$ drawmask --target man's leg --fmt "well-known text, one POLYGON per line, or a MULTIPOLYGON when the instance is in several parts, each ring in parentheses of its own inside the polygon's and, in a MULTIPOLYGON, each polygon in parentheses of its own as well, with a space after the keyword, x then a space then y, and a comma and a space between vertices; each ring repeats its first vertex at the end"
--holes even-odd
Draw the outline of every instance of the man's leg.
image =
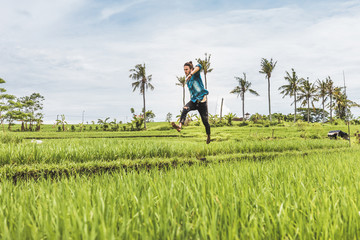
POLYGON ((186 117, 189 111, 195 110, 196 108, 196 104, 191 101, 189 101, 183 108, 183 110, 180 118, 179 125, 177 125, 173 122, 172 121, 172 125, 179 133, 181 130, 182 126, 184 123, 186 119, 186 117))
POLYGON ((207 102, 201 102, 203 103, 199 103, 198 111, 199 111, 202 121, 205 127, 207 136, 207 140, 206 143, 209 144, 210 142, 210 125, 208 119, 208 113, 207 102))

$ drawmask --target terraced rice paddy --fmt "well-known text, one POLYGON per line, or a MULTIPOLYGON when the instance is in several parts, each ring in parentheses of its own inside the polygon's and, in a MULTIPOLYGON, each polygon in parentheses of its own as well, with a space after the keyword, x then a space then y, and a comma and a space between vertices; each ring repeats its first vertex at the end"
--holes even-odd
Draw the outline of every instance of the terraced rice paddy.
POLYGON ((148 239, 272 239, 276 238, 295 239, 350 239, 359 238, 360 218, 359 147, 354 138, 350 149, 346 140, 330 140, 326 138, 327 131, 337 129, 345 130, 347 126, 295 125, 269 128, 253 127, 231 127, 213 128, 213 143, 206 145, 203 127, 187 127, 181 135, 172 130, 158 130, 164 128, 155 124, 148 131, 134 132, 89 132, 61 133, 51 132, 29 133, 10 133, 25 139, 20 143, 2 143, 0 150, 0 220, 0 238, 9 239, 131 239, 135 238, 148 239), (42 139, 42 144, 31 143, 32 138, 42 139))

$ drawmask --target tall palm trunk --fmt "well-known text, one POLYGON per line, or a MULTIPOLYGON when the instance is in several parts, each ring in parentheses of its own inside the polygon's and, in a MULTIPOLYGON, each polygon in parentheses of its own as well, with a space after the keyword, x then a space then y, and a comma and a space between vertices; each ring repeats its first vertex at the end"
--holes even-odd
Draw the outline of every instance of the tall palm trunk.
POLYGON ((270 77, 268 77, 268 96, 269 110, 269 115, 270 121, 272 121, 271 112, 271 108, 270 93, 270 77))
POLYGON ((206 73, 204 72, 205 85, 205 89, 207 89, 207 84, 206 73))
POLYGON ((145 87, 143 82, 143 100, 144 110, 143 115, 144 113, 144 127, 146 130, 146 112, 145 97, 145 87))
POLYGON ((330 94, 330 121, 332 124, 332 94, 330 94))
POLYGON ((294 97, 295 109, 294 122, 295 124, 296 121, 296 117, 297 111, 296 107, 297 109, 296 105, 296 101, 297 103, 296 98, 296 93, 295 91, 294 97))
POLYGON ((322 96, 322 103, 323 117, 323 123, 325 123, 325 112, 324 108, 326 108, 324 106, 325 98, 326 97, 322 96))
POLYGON ((309 124, 309 122, 310 108, 309 103, 310 105, 310 98, 307 99, 308 107, 308 111, 307 118, 309 124))
POLYGON ((245 118, 244 111, 245 113, 244 108, 244 92, 242 95, 242 112, 243 118, 243 122, 245 122, 245 118))

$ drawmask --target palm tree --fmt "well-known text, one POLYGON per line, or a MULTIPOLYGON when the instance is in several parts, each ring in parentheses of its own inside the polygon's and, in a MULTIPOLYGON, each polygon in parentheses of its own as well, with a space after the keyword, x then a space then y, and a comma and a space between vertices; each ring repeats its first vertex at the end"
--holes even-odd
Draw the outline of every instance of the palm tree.
POLYGON ((211 55, 210 53, 208 57, 206 52, 205 54, 205 58, 204 60, 200 59, 201 58, 196 59, 199 64, 201 64, 202 68, 201 72, 202 70, 204 73, 205 85, 206 90, 207 88, 207 77, 206 79, 207 73, 213 72, 211 71, 214 69, 210 68, 210 61, 211 55))
POLYGON ((297 94, 300 88, 301 79, 299 79, 294 70, 293 68, 292 70, 292 74, 286 71, 286 76, 284 77, 288 82, 288 84, 286 85, 281 86, 278 90, 283 90, 279 93, 283 94, 283 98, 285 98, 285 96, 290 96, 290 97, 294 96, 294 102, 290 105, 294 104, 295 105, 294 112, 295 110, 294 118, 294 122, 296 122, 297 106, 296 107, 297 99, 297 94))
POLYGON ((328 82, 327 78, 324 82, 324 80, 320 80, 318 79, 316 83, 318 85, 316 86, 318 93, 318 98, 319 96, 322 100, 322 107, 323 119, 323 123, 325 123, 325 103, 327 99, 328 93, 328 82))
POLYGON ((347 120, 348 114, 350 114, 350 108, 353 107, 359 107, 360 105, 348 99, 347 98, 346 94, 342 91, 344 89, 341 87, 336 87, 334 88, 333 97, 335 101, 333 106, 335 109, 336 116, 337 115, 340 119, 347 120))
POLYGON ((65 116, 63 113, 61 116, 61 120, 56 120, 56 125, 60 125, 62 126, 62 130, 65 131, 68 129, 64 126, 68 124, 66 120, 65 121, 65 116))
POLYGON ((263 58, 262 57, 261 64, 261 69, 259 72, 259 73, 266 74, 266 77, 268 81, 268 97, 269 109, 269 113, 270 121, 272 120, 271 115, 271 105, 270 88, 270 80, 272 72, 275 67, 277 62, 274 63, 272 58, 269 62, 267 59, 263 58))
POLYGON ((330 111, 330 121, 331 123, 333 119, 332 118, 332 111, 333 103, 332 103, 334 92, 335 92, 335 88, 332 80, 331 79, 329 75, 326 79, 327 85, 327 93, 329 97, 330 101, 329 105, 330 111))
POLYGON ((185 76, 181 77, 179 77, 177 76, 178 83, 176 83, 176 85, 181 86, 182 86, 183 90, 183 106, 185 106, 185 88, 186 82, 185 78, 186 80, 185 76))
POLYGON ((301 106, 307 106, 308 111, 307 118, 308 124, 310 121, 310 103, 315 109, 314 105, 314 101, 317 101, 317 90, 315 84, 310 82, 308 77, 307 80, 301 79, 301 83, 300 92, 299 96, 298 101, 302 101, 301 104, 301 106))
POLYGON ((237 94, 238 97, 241 96, 242 106, 243 121, 245 121, 244 106, 245 97, 245 93, 248 91, 252 94, 258 96, 260 95, 254 90, 250 88, 252 84, 246 80, 246 74, 244 73, 243 72, 244 78, 236 77, 235 78, 238 82, 238 86, 237 86, 229 93, 237 94))
POLYGON ((342 92, 342 88, 340 87, 335 87, 334 90, 333 94, 333 98, 335 101, 333 106, 335 109, 335 113, 340 119, 344 119, 345 115, 345 108, 347 104, 346 101, 346 97, 344 93, 342 92))
POLYGON ((136 65, 134 69, 130 69, 131 74, 128 77, 136 81, 132 82, 133 92, 137 89, 140 89, 140 94, 144 95, 143 96, 144 123, 144 127, 146 130, 146 118, 145 114, 146 112, 145 93, 147 89, 153 90, 154 86, 150 83, 152 79, 152 75, 146 76, 146 71, 145 62, 143 65, 139 64, 136 65))

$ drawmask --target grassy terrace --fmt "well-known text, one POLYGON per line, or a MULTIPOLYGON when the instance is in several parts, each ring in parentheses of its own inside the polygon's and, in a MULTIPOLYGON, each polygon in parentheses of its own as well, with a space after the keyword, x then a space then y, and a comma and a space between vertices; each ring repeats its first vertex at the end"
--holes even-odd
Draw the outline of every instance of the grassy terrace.
MULTIPOLYGON (((153 166, 172 166, 180 164, 192 164, 197 162, 218 161, 228 161, 232 159, 267 159, 282 155, 293 155, 337 151, 348 151, 348 142, 343 140, 335 141, 327 139, 327 132, 334 128, 344 130, 348 127, 315 124, 309 125, 304 123, 280 127, 242 127, 236 126, 228 127, 212 128, 212 144, 205 145, 205 134, 202 126, 190 126, 184 129, 180 134, 170 128, 168 123, 151 123, 147 131, 130 132, 126 131, 111 132, 97 131, 73 132, 57 132, 50 126, 46 126, 42 132, 5 132, 6 138, 17 139, 20 143, 13 142, 2 144, 0 151, 0 174, 7 177, 20 176, 26 178, 29 172, 29 176, 37 177, 43 175, 61 175, 63 171, 67 174, 96 172, 131 167, 141 168, 145 167, 149 169, 153 166), (36 144, 31 141, 35 139, 41 139, 43 144, 36 144)), ((357 148, 356 143, 352 150, 357 148)))
MULTIPOLYGON (((359 239, 360 174, 358 153, 360 146, 353 137, 351 149, 347 140, 330 140, 326 137, 329 130, 347 130, 347 126, 293 124, 283 127, 230 127, 212 128, 213 141, 209 145, 205 145, 205 135, 203 127, 189 126, 180 134, 163 123, 150 124, 148 131, 132 132, 57 132, 47 125, 43 132, 7 132, 2 137, 0 154, 0 239, 171 239, 278 239, 359 239), (32 139, 42 139, 42 144, 32 143, 32 139)), ((357 126, 351 126, 354 133, 357 126)))

